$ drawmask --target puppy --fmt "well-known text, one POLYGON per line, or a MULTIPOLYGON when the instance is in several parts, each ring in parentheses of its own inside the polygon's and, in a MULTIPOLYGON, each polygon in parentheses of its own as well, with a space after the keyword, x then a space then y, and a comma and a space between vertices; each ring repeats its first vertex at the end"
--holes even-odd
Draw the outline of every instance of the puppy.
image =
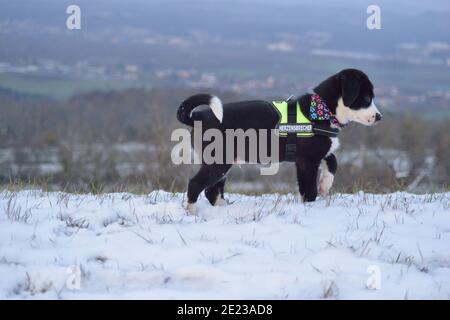
MULTIPOLYGON (((298 103, 302 112, 312 123, 328 129, 338 131, 345 127, 349 122, 354 121, 370 127, 381 120, 382 116, 375 104, 373 86, 367 75, 360 70, 352 69, 345 69, 323 81, 313 89, 314 93, 302 95, 293 101, 298 103)), ((193 126, 195 121, 201 121, 203 131, 214 127, 224 133, 226 129, 257 129, 275 129, 280 121, 280 114, 271 102, 259 100, 235 102, 222 105, 221 101, 215 96, 207 94, 200 94, 189 97, 181 103, 176 116, 180 122, 189 126, 193 126), (209 105, 209 108, 193 110, 200 105, 209 105)), ((268 142, 267 148, 272 152, 278 152, 279 161, 295 161, 299 191, 303 201, 307 202, 316 200, 318 193, 323 196, 327 194, 332 185, 337 168, 337 161, 334 153, 340 144, 337 137, 316 134, 310 137, 295 138, 295 154, 287 160, 286 153, 287 138, 279 137, 279 150, 271 150, 268 142), (319 167, 321 167, 321 175, 318 180, 319 167)), ((204 190, 207 198, 212 205, 225 205, 224 190, 227 172, 232 168, 232 163, 210 164, 203 163, 198 173, 189 181, 187 195, 187 209, 192 213, 196 212, 195 204, 200 193, 204 190)), ((200 147, 204 149, 209 143, 206 142, 200 147)), ((246 150, 250 147, 246 145, 246 150)))

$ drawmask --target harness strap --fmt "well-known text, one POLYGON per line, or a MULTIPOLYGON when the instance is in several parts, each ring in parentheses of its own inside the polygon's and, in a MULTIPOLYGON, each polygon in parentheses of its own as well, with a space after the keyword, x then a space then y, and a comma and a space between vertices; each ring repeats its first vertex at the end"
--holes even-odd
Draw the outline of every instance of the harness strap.
POLYGON ((321 135, 329 137, 338 137, 340 131, 336 128, 333 128, 317 124, 313 124, 313 133, 316 135, 321 135))
MULTIPOLYGON (((295 161, 296 153, 296 142, 297 134, 294 132, 288 132, 287 135, 285 151, 285 156, 287 161, 295 161)), ((297 121, 297 110, 296 112, 297 105, 297 101, 295 100, 289 100, 287 105, 288 113, 287 122, 290 123, 296 123, 297 121)))

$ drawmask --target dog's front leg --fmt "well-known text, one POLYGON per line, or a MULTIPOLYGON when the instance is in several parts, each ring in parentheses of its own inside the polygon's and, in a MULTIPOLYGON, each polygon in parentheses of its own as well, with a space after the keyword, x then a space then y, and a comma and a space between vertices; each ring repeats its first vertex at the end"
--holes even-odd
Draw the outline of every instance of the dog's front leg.
POLYGON ((321 173, 319 181, 319 194, 322 196, 326 196, 328 193, 333 183, 335 174, 336 174, 337 168, 337 161, 335 155, 331 153, 327 157, 322 160, 321 171, 321 173))
POLYGON ((297 178, 300 194, 303 202, 308 202, 315 201, 318 192, 317 185, 317 178, 320 161, 310 160, 305 160, 296 162, 297 174, 297 178))

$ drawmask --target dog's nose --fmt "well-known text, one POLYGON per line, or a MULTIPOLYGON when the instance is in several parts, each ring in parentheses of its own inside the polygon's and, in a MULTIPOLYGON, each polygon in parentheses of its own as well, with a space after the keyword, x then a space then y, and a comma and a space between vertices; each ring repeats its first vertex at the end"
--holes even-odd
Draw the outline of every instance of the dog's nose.
POLYGON ((375 117, 375 121, 377 122, 381 120, 382 119, 382 115, 380 113, 376 113, 375 117))

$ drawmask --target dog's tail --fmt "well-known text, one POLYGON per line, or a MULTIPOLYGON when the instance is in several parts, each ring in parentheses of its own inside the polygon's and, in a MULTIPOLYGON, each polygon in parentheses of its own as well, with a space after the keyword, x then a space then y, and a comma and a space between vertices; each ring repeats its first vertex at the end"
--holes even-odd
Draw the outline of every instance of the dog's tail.
POLYGON ((222 122, 223 116, 223 108, 222 103, 219 98, 213 95, 207 94, 198 94, 190 97, 183 101, 179 107, 177 113, 177 119, 182 123, 190 126, 194 126, 194 121, 192 118, 192 112, 197 106, 204 105, 209 105, 213 113, 220 122, 222 122))

